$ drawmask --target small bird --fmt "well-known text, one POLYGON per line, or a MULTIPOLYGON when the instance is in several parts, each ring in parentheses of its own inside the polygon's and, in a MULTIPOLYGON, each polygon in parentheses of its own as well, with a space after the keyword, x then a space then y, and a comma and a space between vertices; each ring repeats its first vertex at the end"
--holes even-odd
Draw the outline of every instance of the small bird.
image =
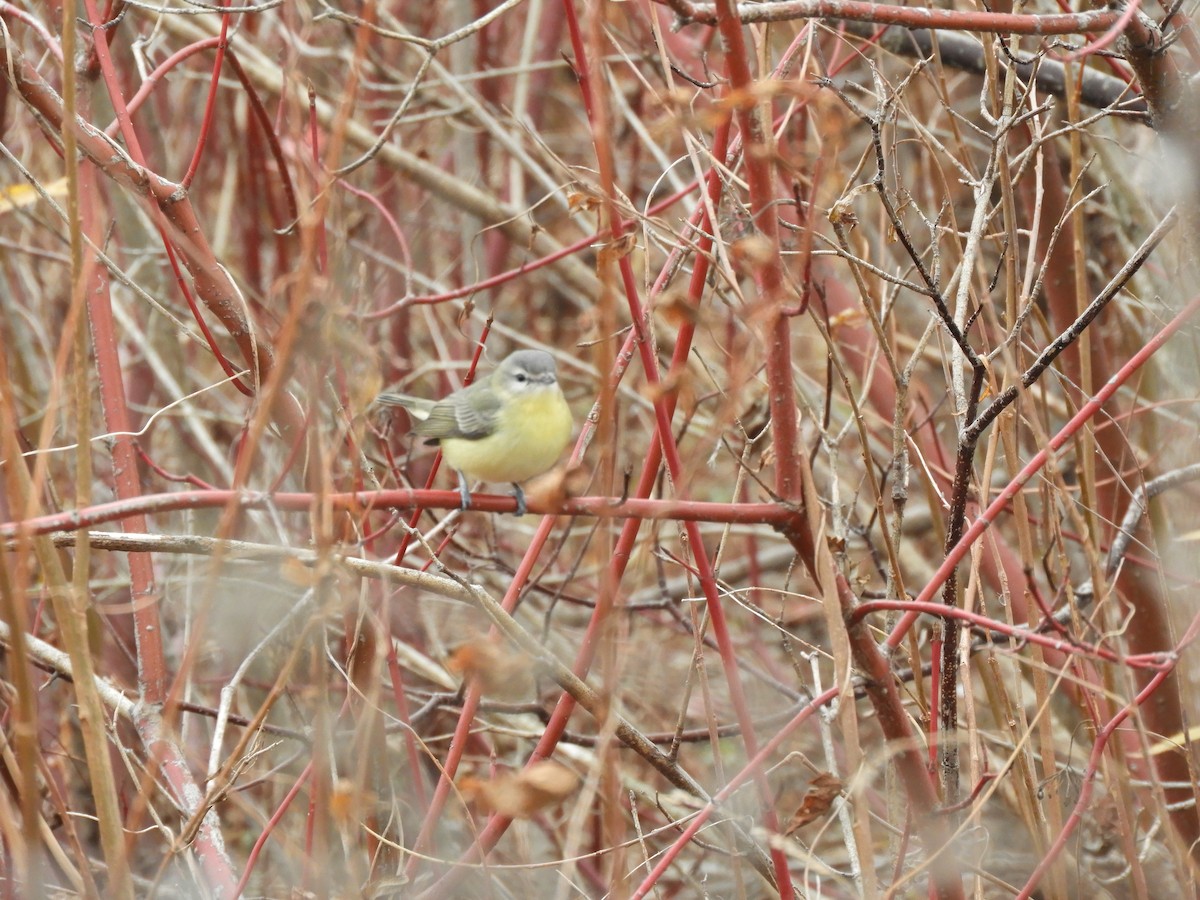
POLYGON ((556 361, 552 355, 540 350, 520 350, 509 355, 488 375, 438 401, 398 394, 383 393, 377 399, 382 404, 403 406, 415 420, 414 433, 425 438, 426 445, 440 445, 444 460, 457 471, 463 510, 471 508, 468 478, 491 482, 510 482, 515 489, 518 517, 527 512, 521 483, 551 469, 569 442, 573 427, 572 415, 557 379, 556 361))

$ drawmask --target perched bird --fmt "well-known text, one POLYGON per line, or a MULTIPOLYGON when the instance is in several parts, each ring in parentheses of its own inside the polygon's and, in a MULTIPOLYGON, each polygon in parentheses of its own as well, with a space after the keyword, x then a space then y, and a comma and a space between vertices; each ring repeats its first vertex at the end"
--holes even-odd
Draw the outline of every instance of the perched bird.
POLYGON ((541 350, 520 350, 509 355, 488 375, 438 401, 397 394, 380 394, 379 403, 403 406, 415 420, 414 433, 426 438, 426 445, 440 445, 444 460, 458 472, 463 510, 471 508, 468 479, 514 484, 518 516, 526 514, 526 505, 521 483, 551 469, 570 440, 573 425, 571 413, 557 378, 555 358, 541 350))

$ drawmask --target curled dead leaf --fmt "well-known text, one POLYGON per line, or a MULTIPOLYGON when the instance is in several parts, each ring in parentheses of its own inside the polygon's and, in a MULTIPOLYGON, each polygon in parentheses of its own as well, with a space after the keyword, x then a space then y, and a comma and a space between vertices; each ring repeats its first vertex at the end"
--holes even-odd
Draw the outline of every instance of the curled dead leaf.
POLYGON ((731 258, 736 268, 740 271, 754 270, 760 268, 771 260, 775 251, 770 240, 761 234, 753 234, 733 242, 731 249, 731 258))
POLYGON ((828 813, 835 798, 839 796, 842 786, 841 780, 827 771, 819 774, 812 780, 800 806, 789 821, 785 834, 790 835, 805 825, 828 813))
POLYGON ((659 382, 645 384, 639 387, 639 393, 651 403, 655 403, 663 397, 672 395, 680 388, 682 380, 678 375, 666 374, 659 382))
POLYGON ((551 760, 545 760, 534 763, 520 772, 502 773, 489 780, 467 777, 459 781, 459 788, 468 799, 490 812, 514 818, 527 818, 569 796, 578 787, 579 777, 564 765, 551 760))
POLYGON ((578 190, 568 193, 568 210, 570 215, 580 211, 589 212, 601 206, 602 197, 599 192, 587 186, 577 185, 578 190))
POLYGON ((564 486, 565 494, 569 498, 582 496, 587 490, 591 482, 593 475, 592 471, 580 464, 576 464, 569 467, 565 473, 564 486))
POLYGON ((373 793, 366 791, 359 785, 347 778, 339 778, 332 786, 329 798, 329 809, 334 820, 342 827, 349 827, 361 819, 364 808, 375 803, 377 799, 373 793))
POLYGON ((556 509, 567 499, 580 493, 586 485, 586 479, 581 485, 578 474, 583 468, 578 465, 569 468, 565 463, 530 481, 524 488, 526 499, 531 506, 543 506, 556 509))
POLYGON ((526 695, 532 688, 530 659, 507 645, 483 638, 479 638, 462 644, 451 653, 446 663, 447 669, 453 673, 475 681, 486 694, 496 697, 512 697, 526 695))
POLYGON ((637 236, 635 232, 630 232, 617 239, 606 243, 600 247, 598 254, 598 263, 603 264, 615 263, 633 251, 637 246, 637 236))
POLYGON ((696 325, 699 320, 698 309, 688 299, 686 290, 677 286, 673 286, 659 296, 654 303, 653 310, 655 317, 669 327, 677 329, 687 325, 696 325))
POLYGON ((475 306, 474 300, 468 297, 462 304, 458 312, 456 319, 456 324, 460 331, 465 329, 466 325, 469 321, 475 306))

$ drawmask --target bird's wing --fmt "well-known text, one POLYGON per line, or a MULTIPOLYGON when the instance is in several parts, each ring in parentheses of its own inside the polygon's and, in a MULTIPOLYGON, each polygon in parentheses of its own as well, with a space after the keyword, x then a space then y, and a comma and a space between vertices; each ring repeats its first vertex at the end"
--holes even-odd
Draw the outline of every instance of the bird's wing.
POLYGON ((434 441, 449 438, 476 440, 487 437, 495 431, 501 402, 495 394, 484 390, 485 381, 480 381, 455 393, 434 405, 426 417, 415 425, 414 433, 434 441))
POLYGON ((425 420, 436 405, 436 401, 402 394, 382 393, 376 398, 378 402, 385 405, 400 406, 408 411, 415 421, 425 420))

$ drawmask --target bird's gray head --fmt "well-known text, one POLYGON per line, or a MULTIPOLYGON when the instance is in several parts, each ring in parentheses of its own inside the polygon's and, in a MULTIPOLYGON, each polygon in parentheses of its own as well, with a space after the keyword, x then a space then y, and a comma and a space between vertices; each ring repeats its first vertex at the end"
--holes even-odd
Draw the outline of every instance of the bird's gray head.
POLYGON ((557 380, 557 369, 554 357, 543 350, 520 350, 511 354, 503 360, 494 373, 493 379, 506 391, 519 392, 556 386, 557 380))

